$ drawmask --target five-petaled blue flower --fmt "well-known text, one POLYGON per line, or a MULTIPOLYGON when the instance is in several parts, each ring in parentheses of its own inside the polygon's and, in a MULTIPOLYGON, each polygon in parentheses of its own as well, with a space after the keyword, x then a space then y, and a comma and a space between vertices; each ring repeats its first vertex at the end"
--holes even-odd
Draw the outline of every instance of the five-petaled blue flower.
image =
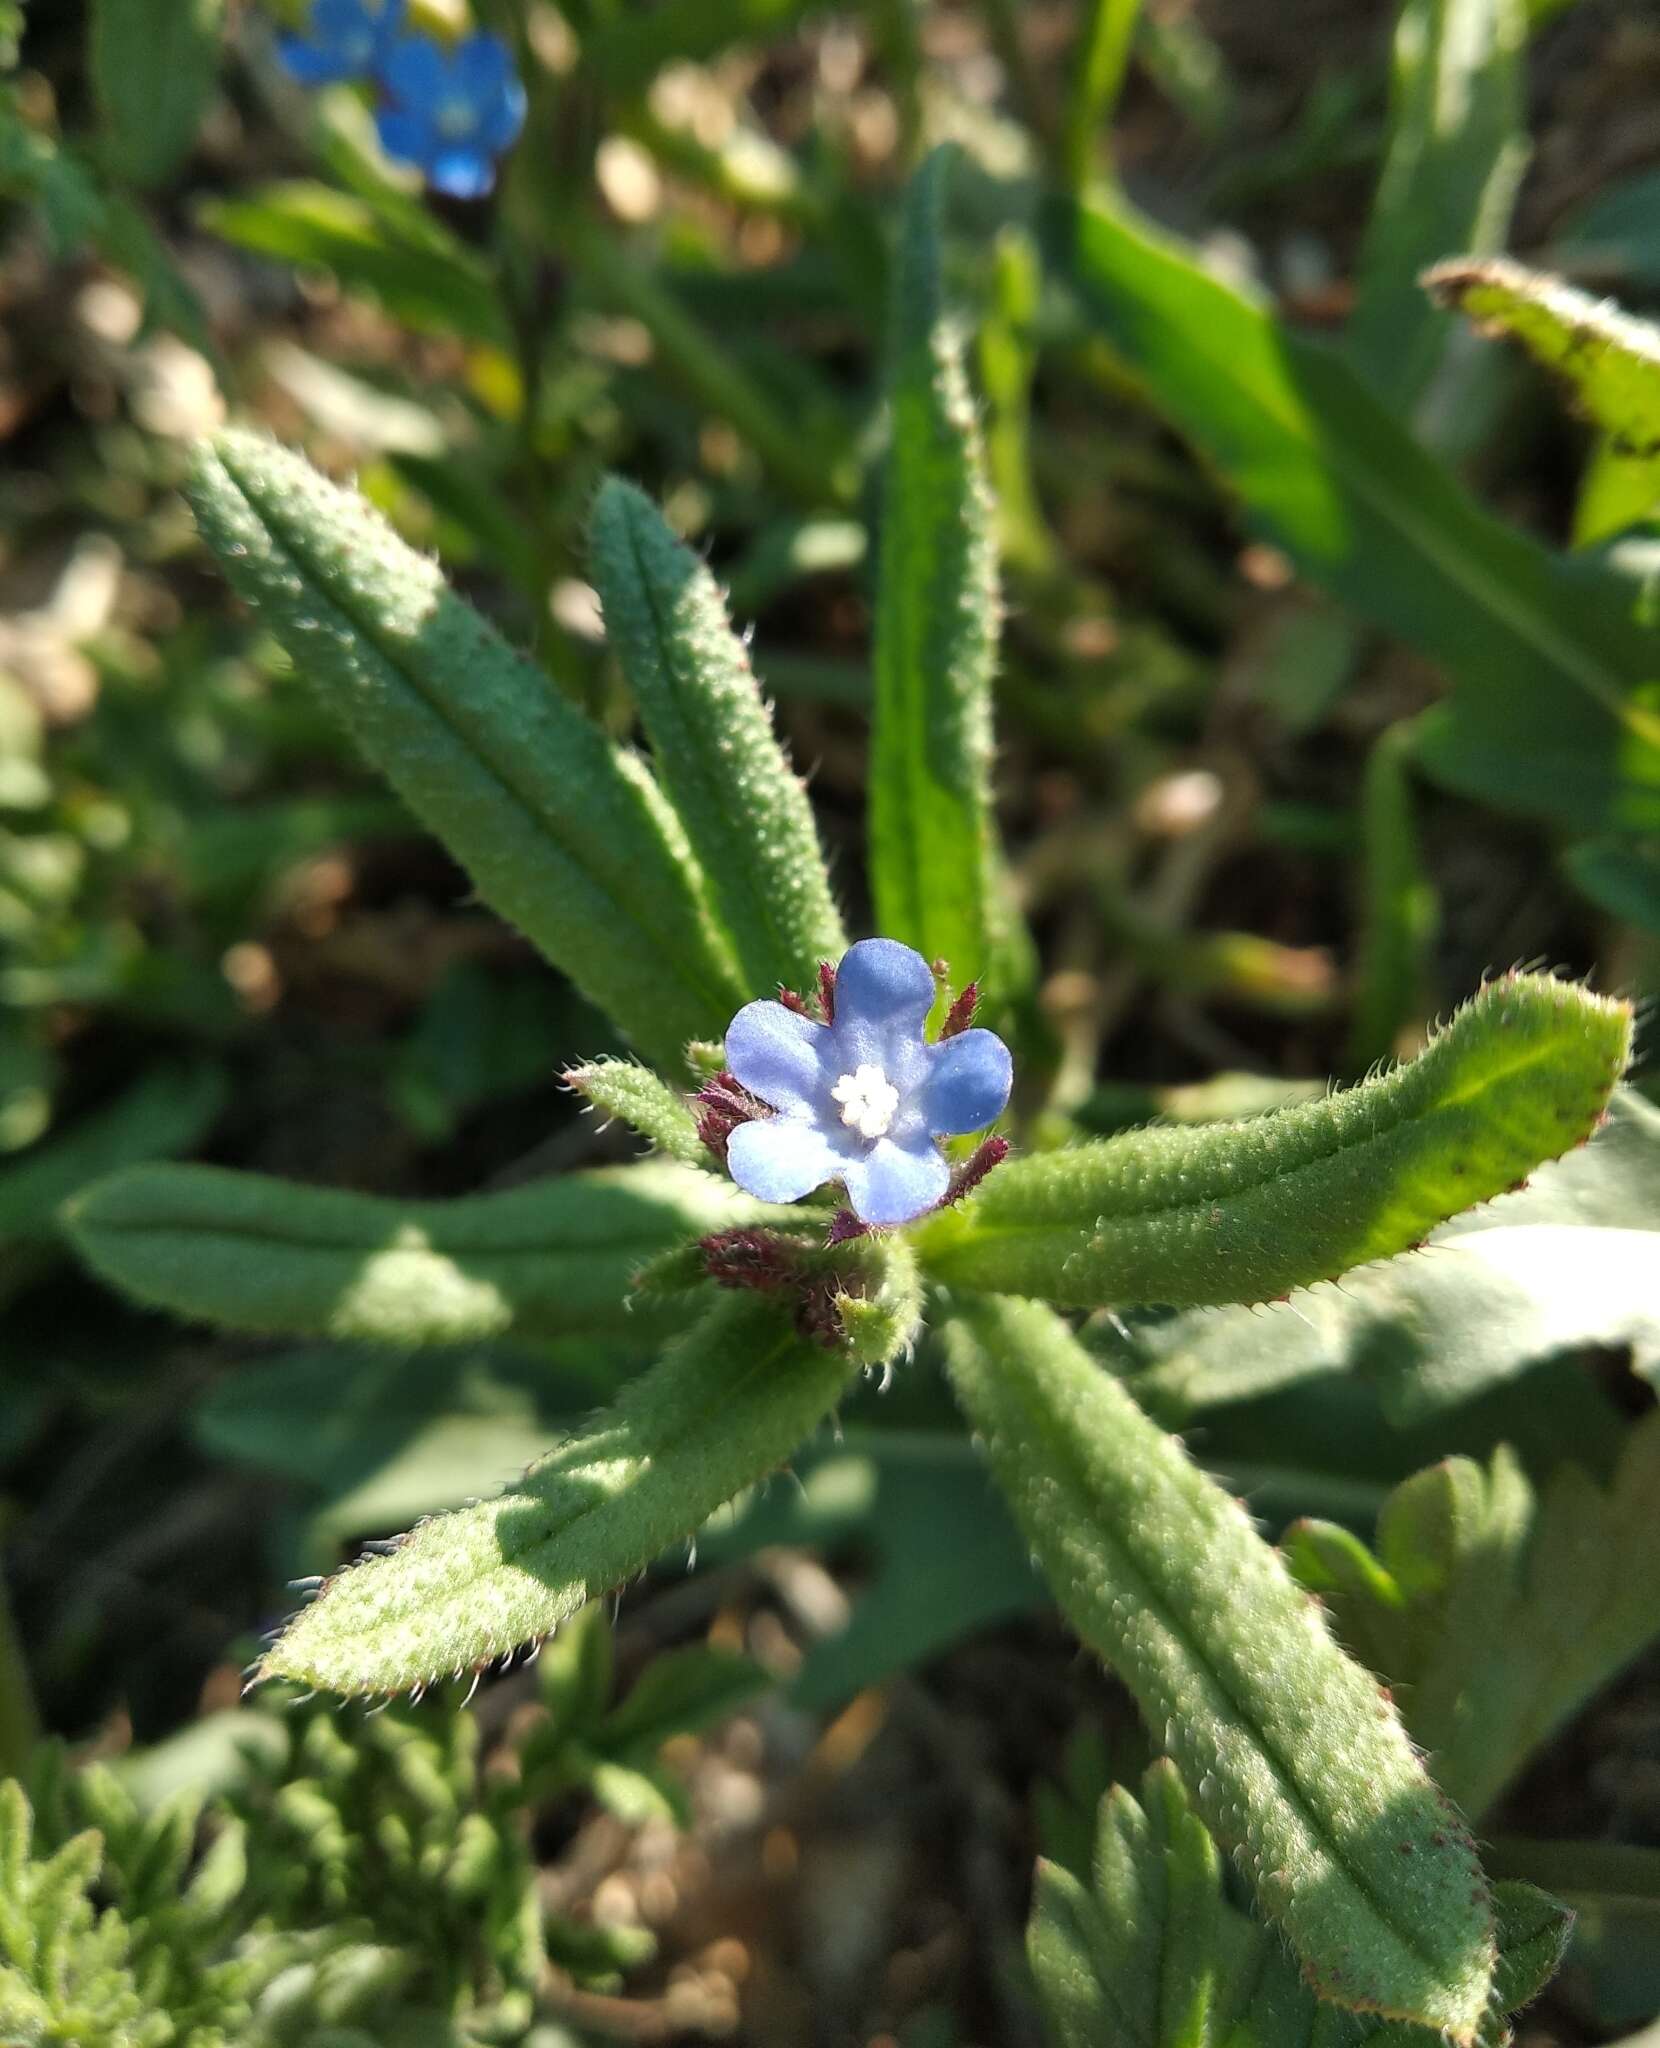
POLYGON ((728 1168, 741 1188, 764 1201, 793 1203, 827 1181, 842 1180, 856 1216, 867 1225, 902 1225, 936 1206, 947 1191, 951 1171, 934 1140, 976 1131, 1000 1115, 1009 1097, 1013 1068, 1007 1046, 990 1030, 970 1029, 930 1045, 922 1034, 937 991, 933 972, 919 953, 896 941, 878 938, 859 942, 846 953, 835 975, 833 1017, 827 1025, 775 1001, 753 1001, 736 1014, 725 1040, 727 1066, 743 1087, 778 1113, 739 1124, 727 1143, 728 1168))
POLYGON ((389 57, 404 21, 405 0, 312 0, 308 35, 280 37, 277 51, 286 69, 304 85, 313 86, 365 77, 378 73, 389 57))
POLYGON ((466 37, 449 52, 426 36, 408 36, 392 47, 380 70, 389 99, 376 116, 381 143, 391 157, 420 166, 432 186, 456 198, 481 198, 494 184, 496 159, 516 139, 525 119, 526 97, 505 42, 493 34, 479 33, 466 37))

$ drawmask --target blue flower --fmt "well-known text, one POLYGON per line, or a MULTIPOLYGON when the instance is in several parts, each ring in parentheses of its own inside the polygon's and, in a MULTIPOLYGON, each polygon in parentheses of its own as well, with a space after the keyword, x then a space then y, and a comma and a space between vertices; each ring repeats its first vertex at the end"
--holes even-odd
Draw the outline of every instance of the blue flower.
POLYGON ((313 0, 309 18, 310 36, 283 36, 278 41, 278 54, 285 67, 300 83, 310 86, 376 75, 387 60, 404 20, 406 0, 313 0))
POLYGON ((726 1063, 735 1080, 777 1114, 740 1123, 727 1140, 728 1168, 741 1188, 765 1202, 793 1202, 832 1179, 843 1182, 856 1217, 869 1226, 905 1224, 936 1206, 947 1192, 952 1172, 934 1140, 978 1130, 1002 1113, 1010 1092, 1013 1066, 1006 1045, 990 1030, 969 1029, 930 1045, 922 1034, 937 991, 934 976, 923 956, 903 944, 880 938, 859 942, 846 953, 835 975, 831 1021, 823 1023, 778 1001, 750 1002, 734 1018, 725 1040, 726 1063))
POLYGON ((491 191, 497 159, 517 137, 525 119, 526 97, 505 42, 493 34, 471 34, 448 52, 430 37, 410 36, 395 44, 380 72, 390 100, 376 118, 382 145, 391 157, 419 166, 433 187, 456 198, 478 198, 491 191))

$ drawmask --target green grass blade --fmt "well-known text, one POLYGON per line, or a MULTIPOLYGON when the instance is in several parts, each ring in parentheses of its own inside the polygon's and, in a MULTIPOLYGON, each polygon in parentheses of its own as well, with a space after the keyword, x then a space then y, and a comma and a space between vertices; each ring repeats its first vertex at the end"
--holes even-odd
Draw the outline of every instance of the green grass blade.
POLYGON ((1156 1739, 1175 1760, 1203 1822, 1238 1858, 1264 1911, 1281 1926, 1320 1996, 1336 2004, 1443 2029, 1449 2040, 1472 2041, 1486 2009, 1495 1963, 1493 1908, 1472 1843, 1425 1773, 1385 1694, 1343 1651, 1239 1504, 1203 1475, 1041 1303, 987 1298, 961 1302, 945 1329, 950 1380, 1069 1622, 1127 1683, 1156 1739))
POLYGON ((750 1210, 714 1177, 662 1161, 574 1174, 453 1201, 409 1202, 293 1183, 210 1166, 137 1167, 102 1180, 71 1206, 66 1219, 76 1248, 98 1274, 145 1304, 236 1330, 415 1346, 461 1343, 512 1333, 541 1336, 635 1331, 640 1318, 626 1300, 633 1275, 646 1260, 696 1235, 742 1220, 750 1210))
POLYGON ((1451 327, 1445 315, 1426 301, 1417 281, 1424 268, 1454 253, 1487 251, 1501 247, 1527 153, 1524 64, 1528 29, 1522 0, 1404 0, 1396 25, 1393 51, 1389 145, 1360 255, 1355 310, 1345 339, 1352 362, 1372 390, 1398 413, 1408 415, 1434 375, 1451 327))
POLYGON ((1408 434, 1335 352, 1280 328, 1265 305, 1210 276, 1184 248, 1120 213, 1055 201, 1044 211, 1049 254, 1097 324, 1148 385, 1156 402, 1223 473, 1253 523, 1294 559, 1302 571, 1367 619, 1441 662, 1455 686, 1451 700, 1428 715, 1420 754, 1444 782, 1507 809, 1536 810, 1601 829, 1660 825, 1660 715, 1640 695, 1660 668, 1656 638, 1633 622, 1631 588, 1587 563, 1564 564, 1488 515, 1408 434))
POLYGON ((859 1368, 849 1357, 801 1340, 785 1313, 751 1295, 728 1297, 584 1431, 563 1443, 502 1497, 424 1523, 389 1554, 370 1557, 329 1582, 265 1658, 260 1672, 347 1694, 399 1692, 486 1664, 548 1634, 587 1602, 631 1578, 745 1487, 774 1471, 832 1409, 859 1368))
POLYGON ((986 971, 989 950, 991 687, 998 618, 995 544, 978 427, 964 369, 960 339, 946 310, 942 272, 942 209, 949 154, 940 150, 926 161, 911 184, 902 225, 889 369, 891 441, 883 487, 874 656, 875 700, 869 785, 871 876, 879 930, 949 964, 958 988, 986 971))
POLYGON ((467 868, 481 894, 575 980, 658 1066, 677 1072, 687 1040, 719 1036, 745 991, 707 916, 701 880, 672 815, 640 761, 615 747, 563 697, 543 672, 517 653, 361 500, 325 481, 301 458, 252 433, 226 432, 199 452, 190 493, 199 524, 234 586, 252 602, 365 754, 467 868))
POLYGON ((1435 1223, 1511 1188, 1538 1165, 1577 1146, 1597 1126, 1630 1053, 1631 1007, 1542 976, 1511 976, 1488 986, 1408 1066, 1335 1095, 1239 1123, 1150 1129, 1009 1162, 990 1177, 976 1199, 925 1224, 916 1237, 926 1271, 950 1284, 1033 1295, 1077 1307, 1157 1302, 1179 1307, 1265 1300, 1416 1245, 1435 1223))
POLYGON ((715 908, 751 993, 771 995, 778 986, 810 989, 820 961, 838 961, 848 942, 831 891, 806 792, 780 747, 743 645, 734 633, 709 570, 672 533, 653 504, 634 487, 614 477, 601 486, 589 523, 592 567, 608 631, 651 741, 656 769, 708 880, 715 908))

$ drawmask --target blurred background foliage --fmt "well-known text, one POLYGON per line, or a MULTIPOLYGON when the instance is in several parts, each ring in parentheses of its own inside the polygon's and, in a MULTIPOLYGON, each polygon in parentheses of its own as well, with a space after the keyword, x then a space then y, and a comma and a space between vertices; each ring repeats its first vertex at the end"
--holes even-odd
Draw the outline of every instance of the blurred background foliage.
MULTIPOLYGON (((997 495, 1008 612, 998 684, 1002 821, 1044 964, 1023 1034, 1057 1131, 1265 1108, 1405 1050, 1486 971, 1537 958, 1646 999, 1660 987, 1660 406, 1629 427, 1418 288, 1429 263, 1504 248, 1638 314, 1660 310, 1660 20, 1629 0, 1040 0, 875 0, 826 10, 793 0, 478 0, 473 19, 509 38, 530 96, 528 128, 489 203, 435 199, 383 156, 352 88, 303 93, 275 59, 282 7, 0 1, 0 1493, 9 1586, 41 1721, 107 1761, 109 1779, 34 1785, 36 1855, 98 1825, 115 1902, 139 1921, 185 1871, 200 1798, 218 1800, 217 1843, 299 1828, 314 1899, 201 1905, 243 1973, 212 1992, 233 2013, 286 1981, 297 2040, 442 2005, 467 2038, 813 2041, 1036 2042, 1038 2021, 1015 1962, 1036 1813, 1050 1854, 1081 1863, 1098 1793, 1144 1763, 1124 1698, 1074 1660, 946 1410, 928 1355, 780 1486, 703 1539, 698 1571, 629 1594, 614 1651, 635 1689, 610 1709, 610 1637, 597 1616, 545 1667, 350 1740, 328 1713, 234 1715, 241 1659, 291 1600, 284 1581, 507 1477, 650 1352, 639 1342, 395 1355, 209 1338, 126 1306, 69 1263, 58 1207, 115 1166, 185 1156, 391 1195, 440 1196, 628 1155, 560 1086, 561 1067, 615 1048, 596 1013, 468 895, 460 874, 371 778, 207 563, 178 492, 188 442, 230 413, 255 418, 361 489, 592 711, 627 729, 579 536, 600 473, 637 478, 729 585, 860 927, 868 595, 894 195, 926 142, 962 144, 952 253, 997 495), (499 1883, 547 1907, 530 1951, 510 1912, 429 1983, 446 1913, 499 1883), (349 1802, 371 1834, 415 1844, 365 1877, 320 1846, 349 1802), (506 1878, 462 1868, 460 1817, 476 1809, 519 1858, 506 1878), (1097 183, 1125 202, 1108 233, 1080 232, 1067 198, 1097 183), (335 1937, 248 1936, 261 1912, 335 1937)), ((1607 1480, 1656 1366, 1652 1300, 1534 1343, 1527 1302, 1488 1349, 1431 1298, 1408 1323, 1473 1364, 1417 1410, 1351 1331, 1249 1339, 1220 1375, 1204 1332, 1088 1333, 1274 1526, 1305 1513, 1369 1538, 1386 1491, 1433 1457, 1511 1444, 1537 1487, 1569 1460, 1607 1480)), ((1651 1658, 1581 1714, 1489 1819, 1516 1868, 1582 1907, 1570 1966, 1525 2039, 1602 2042, 1660 2011, 1660 1669, 1651 1658)), ((469 25, 461 0, 415 10, 439 34, 469 25)))

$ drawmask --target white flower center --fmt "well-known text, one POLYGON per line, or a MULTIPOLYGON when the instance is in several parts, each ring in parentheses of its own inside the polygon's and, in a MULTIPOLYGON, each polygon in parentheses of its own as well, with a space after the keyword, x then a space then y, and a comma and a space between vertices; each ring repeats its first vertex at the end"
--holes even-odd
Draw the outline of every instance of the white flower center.
POLYGON ((435 127, 445 140, 460 141, 469 136, 475 125, 475 114, 471 101, 461 96, 451 96, 440 102, 435 115, 435 127))
POLYGON ((882 1068, 872 1064, 862 1064, 853 1073, 842 1076, 831 1090, 832 1098, 842 1105, 841 1121, 867 1139, 874 1141, 889 1130, 899 1103, 899 1092, 888 1080, 882 1068))

